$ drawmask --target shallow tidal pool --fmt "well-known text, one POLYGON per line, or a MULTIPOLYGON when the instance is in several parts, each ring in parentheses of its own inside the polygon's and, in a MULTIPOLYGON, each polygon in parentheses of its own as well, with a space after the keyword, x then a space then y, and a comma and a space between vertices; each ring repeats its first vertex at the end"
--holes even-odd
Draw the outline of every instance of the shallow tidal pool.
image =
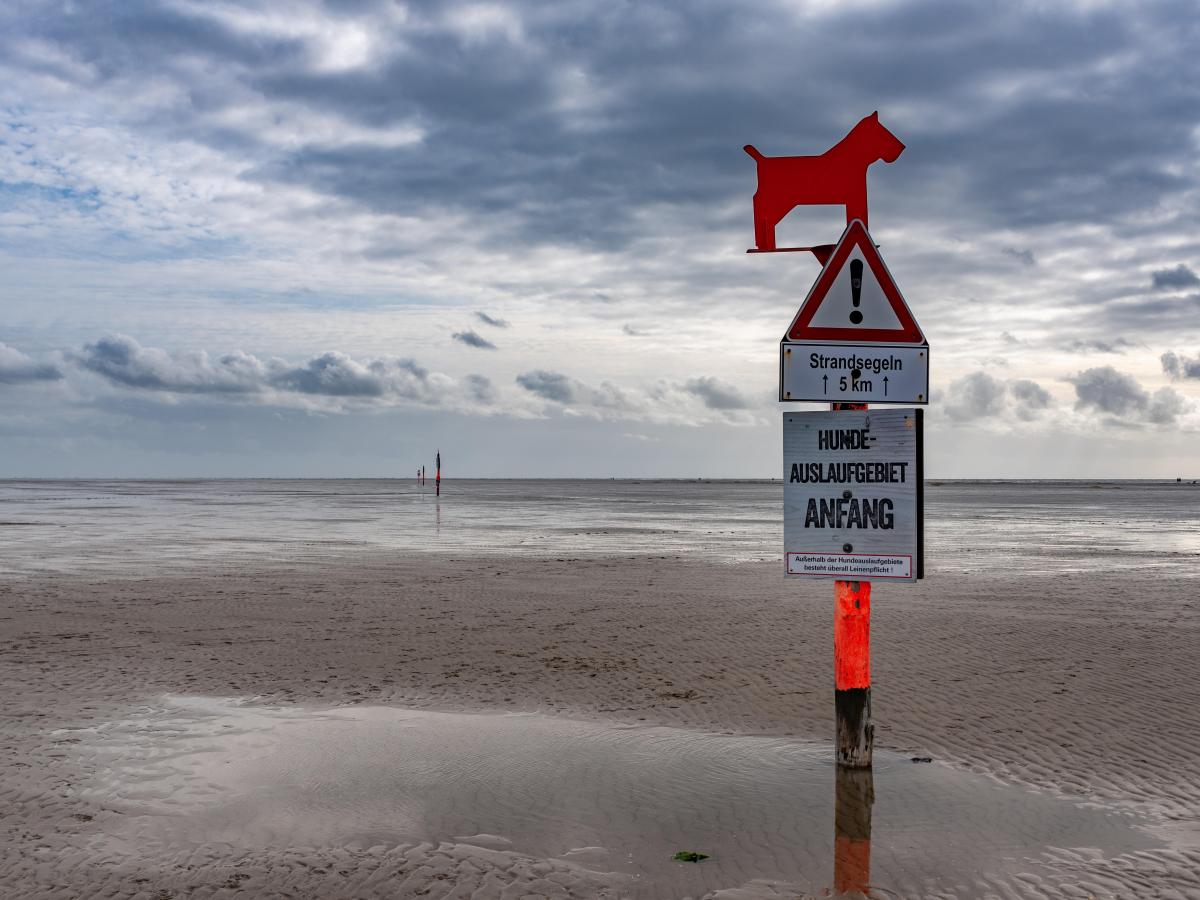
POLYGON ((838 773, 830 746, 782 738, 708 734, 662 727, 630 727, 536 715, 447 713, 367 706, 327 709, 270 707, 229 699, 172 695, 80 734, 81 794, 120 813, 102 835, 114 854, 174 856, 192 846, 220 844, 233 849, 391 847, 428 841, 479 845, 621 876, 616 896, 679 897, 742 889, 729 896, 773 895, 780 886, 818 896, 856 890, 882 896, 1006 894, 1024 882, 1039 883, 1052 869, 1055 850, 1115 854, 1160 846, 1134 815, 1008 786, 957 769, 877 751, 873 773, 838 773), (708 854, 701 862, 675 862, 679 850, 708 854))

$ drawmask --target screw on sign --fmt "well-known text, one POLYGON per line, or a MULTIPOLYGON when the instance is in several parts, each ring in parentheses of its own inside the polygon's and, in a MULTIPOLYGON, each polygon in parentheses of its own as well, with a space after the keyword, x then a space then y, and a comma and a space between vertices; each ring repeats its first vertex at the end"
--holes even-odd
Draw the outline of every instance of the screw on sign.
MULTIPOLYGON (((743 149, 756 160, 758 183, 753 202, 756 253, 810 250, 823 267, 781 343, 780 401, 830 401, 830 412, 784 413, 785 576, 834 578, 835 709, 837 721, 836 758, 840 768, 870 771, 873 747, 870 662, 871 579, 911 582, 923 577, 923 442, 921 409, 865 413, 867 402, 928 402, 928 344, 868 234, 866 170, 877 161, 894 162, 905 147, 873 114, 861 120, 839 143, 818 156, 765 157, 749 144, 743 149), (778 248, 774 227, 797 205, 844 205, 847 227, 838 243, 778 248)), ((837 880, 848 890, 865 878, 868 862, 855 856, 864 848, 869 856, 870 780, 846 785, 848 822, 860 821, 866 805, 866 830, 848 825, 837 837, 848 867, 837 880)))

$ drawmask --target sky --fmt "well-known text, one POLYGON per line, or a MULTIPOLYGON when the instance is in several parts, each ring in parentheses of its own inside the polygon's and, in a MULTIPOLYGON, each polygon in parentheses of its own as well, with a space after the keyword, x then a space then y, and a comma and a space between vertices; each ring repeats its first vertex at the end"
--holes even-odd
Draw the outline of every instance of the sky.
MULTIPOLYGON (((900 157, 869 169, 870 231, 930 343, 931 383, 925 442, 929 477, 1200 477, 1200 21, 1191 2, 888 2, 884 0, 484 3, 343 0, 7 2, 0 6, 0 477, 407 476, 441 449, 447 477, 781 477, 781 413, 818 405, 777 403, 778 342, 820 269, 808 253, 751 254, 755 162, 741 150, 748 142, 768 156, 821 154, 871 112, 906 146, 900 157)), ((778 228, 780 245, 835 242, 845 222, 840 207, 799 207, 778 228)))

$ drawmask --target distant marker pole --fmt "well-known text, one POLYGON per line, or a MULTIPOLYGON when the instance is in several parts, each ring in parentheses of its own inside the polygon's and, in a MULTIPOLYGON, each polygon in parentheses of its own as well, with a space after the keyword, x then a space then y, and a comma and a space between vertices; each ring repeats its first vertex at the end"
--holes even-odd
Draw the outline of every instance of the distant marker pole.
POLYGON ((436 496, 440 496, 440 486, 441 476, 440 469, 441 465, 440 456, 440 449, 438 449, 436 457, 436 474, 435 478, 436 496))
MULTIPOLYGON (((850 768, 870 768, 872 764, 873 740, 873 725, 871 717, 870 678, 870 607, 871 583, 866 581, 834 581, 834 644, 836 735, 836 756, 838 765, 850 768)), ((868 409, 866 404, 836 403, 830 405, 833 411, 868 409)))

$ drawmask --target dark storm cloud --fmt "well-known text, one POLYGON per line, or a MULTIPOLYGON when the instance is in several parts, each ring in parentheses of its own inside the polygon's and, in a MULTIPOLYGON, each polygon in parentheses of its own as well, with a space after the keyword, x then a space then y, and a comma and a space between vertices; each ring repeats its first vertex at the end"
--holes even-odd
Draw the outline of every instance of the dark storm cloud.
POLYGON ((38 361, 7 345, 0 342, 0 385, 11 385, 60 380, 64 375, 56 365, 38 361))
POLYGON ((494 317, 483 311, 477 311, 475 315, 477 319, 487 325, 498 328, 506 328, 510 327, 510 323, 502 318, 494 317))
POLYGON ((544 370, 535 370, 527 373, 519 374, 515 379, 518 385, 530 392, 543 398, 554 402, 566 404, 573 400, 575 393, 572 380, 563 374, 544 370))
MULTIPOLYGON (((360 361, 338 351, 328 351, 297 365, 278 359, 263 360, 240 350, 214 358, 204 351, 170 352, 140 345, 135 339, 122 335, 110 335, 88 344, 70 358, 81 367, 116 385, 142 390, 195 395, 253 395, 273 392, 346 399, 398 399, 427 403, 436 402, 452 390, 451 380, 424 368, 411 359, 381 359, 360 361)), ((471 385, 472 391, 478 395, 480 385, 471 385)))
POLYGON ((1187 411, 1191 406, 1182 395, 1170 388, 1161 388, 1151 395, 1130 375, 1119 372, 1110 366, 1086 369, 1069 379, 1074 384, 1077 396, 1076 409, 1091 410, 1112 415, 1116 423, 1128 425, 1144 421, 1153 424, 1166 425, 1173 424, 1177 416, 1187 411))
MULTIPOLYGON (((213 64, 246 72, 302 63, 307 54, 303 42, 296 39, 241 33, 214 21, 153 0, 102 0, 96 3, 64 6, 58 4, 30 2, 15 4, 8 11, 13 20, 22 19, 23 32, 9 31, 8 46, 20 51, 20 38, 27 35, 68 50, 66 59, 47 54, 30 55, 30 67, 68 82, 81 78, 79 63, 86 67, 88 81, 101 83, 156 70, 169 77, 184 71, 188 62, 203 59, 213 64)), ((220 101, 217 97, 206 98, 206 85, 197 83, 194 99, 198 104, 220 101)))
POLYGON ((1200 284, 1200 279, 1193 270, 1186 265, 1181 263, 1173 268, 1157 270, 1152 273, 1152 285, 1154 289, 1174 289, 1191 287, 1200 284))
POLYGON ((1160 359, 1164 373, 1170 376, 1173 380, 1186 379, 1200 379, 1200 357, 1189 357, 1170 351, 1161 355, 1160 359))
POLYGON ((488 349, 493 350, 497 349, 495 344, 487 340, 471 329, 460 332, 456 332, 451 335, 453 339, 467 346, 479 349, 488 349))
POLYGON ((735 387, 711 376, 704 376, 687 381, 683 385, 683 390, 701 399, 708 408, 718 410, 735 410, 746 409, 749 405, 746 400, 735 387))
MULTIPOLYGON (((215 6, 171 7, 139 2, 35 6, 29 31, 87 67, 87 73, 24 53, 15 29, 0 48, 65 80, 108 85, 175 82, 187 104, 151 115, 142 127, 242 155, 245 179, 297 184, 378 212, 417 215, 446 211, 474 225, 484 241, 510 247, 513 239, 614 248, 666 221, 638 211, 672 208, 694 228, 726 227, 724 208, 753 192, 754 165, 738 148, 750 141, 768 155, 821 152, 874 107, 910 148, 887 176, 891 196, 927 196, 931 185, 946 186, 930 214, 961 208, 1003 227, 1100 222, 1153 207, 1195 185, 1177 164, 1186 159, 1200 105, 1193 5, 1178 0, 1137 5, 975 4, 936 0, 799 13, 786 5, 686 4, 508 4, 493 14, 513 21, 480 22, 480 11, 457 3, 410 5, 407 18, 385 15, 386 4, 365 2, 324 4, 329 16, 357 17, 377 40, 378 54, 360 67, 319 65, 308 37, 237 27, 215 6), (259 117, 231 115, 250 97, 269 104, 292 104, 369 130, 420 124, 425 139, 408 147, 379 146, 351 137, 336 147, 313 140, 266 146, 259 117)), ((296 14, 280 1, 258 7, 281 18, 296 14)), ((1017 260, 1035 261, 1030 250, 1008 248, 1017 260)))

